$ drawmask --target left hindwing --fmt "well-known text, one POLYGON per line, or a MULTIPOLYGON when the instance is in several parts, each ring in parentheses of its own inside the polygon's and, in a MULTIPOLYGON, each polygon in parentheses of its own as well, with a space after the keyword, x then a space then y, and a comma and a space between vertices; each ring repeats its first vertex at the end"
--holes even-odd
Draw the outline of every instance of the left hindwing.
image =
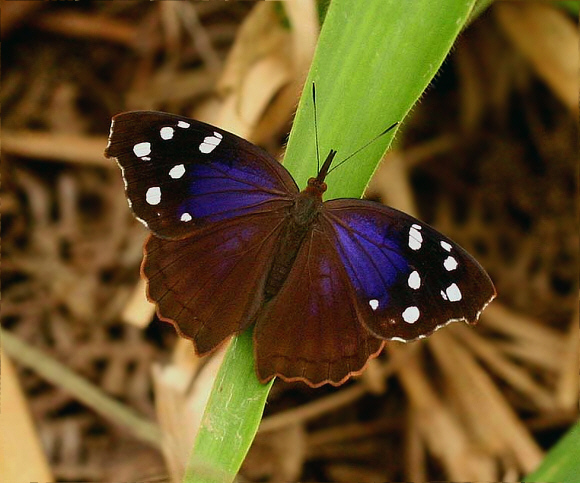
POLYGON ((427 336, 435 330, 453 321, 476 322, 482 310, 496 295, 495 289, 488 275, 475 259, 458 245, 429 226, 408 215, 391 208, 370 201, 346 199, 338 199, 325 202, 323 214, 325 229, 342 261, 356 295, 357 306, 363 322, 372 333, 381 338, 407 341, 427 336))
POLYGON ((105 156, 116 158, 122 170, 129 202, 135 214, 155 235, 169 239, 183 238, 210 224, 246 215, 281 210, 289 206, 299 189, 286 169, 265 151, 235 135, 210 125, 180 116, 153 111, 133 111, 114 116, 105 156))
POLYGON ((253 323, 264 302, 264 287, 271 262, 285 219, 274 212, 245 216, 210 225, 183 239, 168 240, 150 236, 145 246, 145 255, 142 266, 142 273, 148 283, 147 293, 149 300, 157 305, 157 311, 160 318, 173 324, 183 336, 193 340, 198 355, 210 352, 228 337, 246 328, 253 323))

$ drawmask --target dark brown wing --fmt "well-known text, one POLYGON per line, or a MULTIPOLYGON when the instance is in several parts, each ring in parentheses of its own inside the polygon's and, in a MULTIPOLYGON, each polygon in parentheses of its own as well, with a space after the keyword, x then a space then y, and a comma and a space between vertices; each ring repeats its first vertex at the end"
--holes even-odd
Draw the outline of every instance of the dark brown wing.
POLYGON ((379 338, 408 341, 427 336, 436 330, 454 321, 477 322, 479 315, 496 294, 494 286, 488 275, 475 259, 457 244, 428 225, 402 212, 370 201, 347 199, 336 199, 325 203, 324 216, 332 227, 328 233, 346 271, 355 294, 356 304, 365 326, 379 338))
POLYGON ((264 150, 222 129, 191 119, 161 112, 134 111, 116 115, 113 120, 106 155, 115 158, 122 170, 128 201, 135 215, 157 236, 168 239, 184 238, 207 225, 250 214, 272 210, 292 199, 299 192, 296 184, 286 169, 264 150))
POLYGON ((181 335, 193 340, 197 353, 202 354, 210 352, 228 337, 250 326, 263 303, 264 284, 284 219, 284 210, 267 213, 246 216, 222 222, 200 230, 190 237, 179 240, 166 240, 151 235, 146 243, 142 273, 148 284, 148 298, 156 304, 159 317, 163 320, 173 323, 181 335))
POLYGON ((379 354, 384 343, 372 335, 362 324, 356 309, 354 294, 346 272, 327 232, 331 228, 325 221, 315 226, 300 249, 289 275, 279 293, 260 311, 254 332, 255 353, 258 376, 264 382, 277 375, 288 381, 301 380, 314 387, 327 383, 338 386, 351 376, 361 372, 370 358, 379 354))

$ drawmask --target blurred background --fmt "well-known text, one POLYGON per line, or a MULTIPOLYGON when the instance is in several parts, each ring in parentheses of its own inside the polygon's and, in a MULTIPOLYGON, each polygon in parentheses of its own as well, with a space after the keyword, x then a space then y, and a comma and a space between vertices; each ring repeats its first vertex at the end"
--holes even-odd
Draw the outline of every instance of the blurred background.
MULTIPOLYGON (((162 110, 201 119, 247 138, 281 159, 302 84, 306 76, 327 2, 116 1, 48 2, 2 0, 2 205, 2 403, 0 449, 1 481, 178 481, 221 358, 219 352, 200 361, 189 343, 178 339, 172 327, 155 319, 138 272, 146 230, 129 211, 117 165, 103 156, 112 115, 130 109, 162 110)), ((517 481, 536 468, 545 453, 578 418, 578 217, 577 194, 578 112, 578 4, 574 2, 496 2, 467 26, 434 81, 410 114, 369 185, 366 196, 413 212, 468 249, 490 273, 499 294, 475 329, 455 323, 426 340, 407 345, 392 343, 361 377, 338 388, 310 389, 303 384, 274 383, 260 430, 241 471, 239 481, 327 481, 350 482, 453 480, 517 481)))

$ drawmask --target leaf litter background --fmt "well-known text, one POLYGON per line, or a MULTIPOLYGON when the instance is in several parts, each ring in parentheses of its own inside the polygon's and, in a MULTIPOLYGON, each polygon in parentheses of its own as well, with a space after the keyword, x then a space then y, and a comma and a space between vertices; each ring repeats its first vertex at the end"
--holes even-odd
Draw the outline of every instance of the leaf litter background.
MULTIPOLYGON (((2 1, 3 74, 1 96, 3 111, 2 162, 2 326, 2 456, 1 481, 14 481, 14 475, 45 481, 179 481, 221 355, 199 361, 186 341, 178 340, 170 326, 154 319, 137 274, 146 231, 129 212, 118 167, 102 156, 112 114, 128 109, 158 109, 198 118, 236 132, 281 157, 302 83, 306 75, 319 28, 313 1, 285 2, 286 10, 270 2, 93 2, 70 4, 2 1)), ((577 418, 578 366, 577 94, 578 37, 575 18, 548 4, 497 2, 465 30, 440 73, 406 121, 395 144, 370 183, 367 195, 421 216, 473 252, 492 275, 499 293, 475 330, 456 323, 425 341, 407 345, 392 343, 362 377, 341 387, 312 390, 303 385, 275 382, 260 430, 239 476, 240 481, 387 481, 466 480, 515 481, 536 467, 545 452, 577 418)))

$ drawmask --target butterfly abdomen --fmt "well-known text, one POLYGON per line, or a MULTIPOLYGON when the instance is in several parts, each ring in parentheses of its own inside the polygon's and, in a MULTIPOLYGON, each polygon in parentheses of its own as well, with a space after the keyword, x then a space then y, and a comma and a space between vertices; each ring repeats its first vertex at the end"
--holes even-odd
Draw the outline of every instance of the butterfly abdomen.
POLYGON ((296 196, 295 202, 289 210, 282 233, 280 237, 266 283, 264 293, 266 300, 270 299, 276 295, 282 286, 289 274, 301 246, 316 220, 322 206, 322 199, 318 196, 314 196, 309 192, 303 191, 296 196))

